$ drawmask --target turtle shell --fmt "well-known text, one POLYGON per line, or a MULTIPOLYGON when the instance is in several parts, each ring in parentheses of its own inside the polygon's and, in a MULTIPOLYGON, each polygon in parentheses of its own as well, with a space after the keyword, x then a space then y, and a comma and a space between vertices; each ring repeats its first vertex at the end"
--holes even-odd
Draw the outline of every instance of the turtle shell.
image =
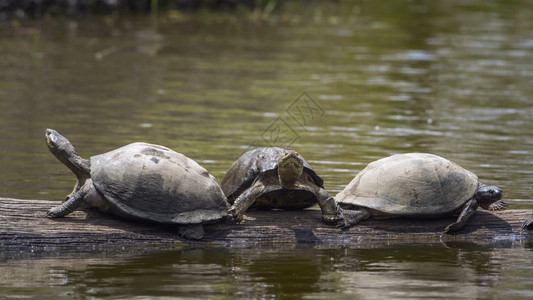
POLYGON ((110 204, 112 212, 125 217, 162 223, 189 224, 210 223, 221 219, 227 215, 228 204, 222 191, 217 181, 208 171, 192 160, 181 154, 162 146, 144 143, 133 143, 107 153, 91 157, 91 177, 96 188, 110 204))
POLYGON ((372 162, 355 177, 344 190, 337 194, 335 198, 338 203, 370 208, 377 214, 383 213, 388 215, 409 216, 423 216, 428 217, 442 215, 452 212, 460 207, 473 197, 478 187, 478 178, 475 174, 444 158, 435 155, 422 153, 408 153, 395 155, 372 162))
MULTIPOLYGON (((278 166, 278 160, 288 152, 294 150, 289 148, 269 147, 251 150, 245 153, 237 160, 232 165, 228 170, 221 183, 222 189, 230 202, 232 202, 245 190, 250 187, 258 175, 271 171, 275 171, 278 166)), ((319 177, 307 162, 300 156, 303 162, 304 172, 310 175, 316 185, 323 188, 323 179, 319 177)), ((308 205, 303 205, 306 207, 316 204, 316 199, 308 205)))

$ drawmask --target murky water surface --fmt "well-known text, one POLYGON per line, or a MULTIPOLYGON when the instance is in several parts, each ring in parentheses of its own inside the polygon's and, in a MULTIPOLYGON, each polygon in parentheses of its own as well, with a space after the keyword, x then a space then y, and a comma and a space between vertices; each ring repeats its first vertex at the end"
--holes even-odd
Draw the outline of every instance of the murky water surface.
MULTIPOLYGON (((252 146, 291 146, 300 152, 325 180, 326 188, 335 195, 369 162, 391 154, 417 151, 434 153, 449 158, 477 174, 482 182, 500 185, 511 208, 533 208, 533 8, 528 1, 396 1, 381 3, 371 2, 304 5, 288 4, 285 9, 263 17, 237 12, 162 13, 156 18, 148 16, 110 16, 73 19, 57 18, 17 24, 0 24, 0 196, 33 199, 61 199, 72 189, 75 177, 48 152, 44 142, 44 128, 54 128, 69 138, 82 156, 89 157, 137 140, 166 145, 198 161, 220 179, 235 158, 252 146)), ((186 298, 342 298, 351 299, 416 298, 487 298, 524 299, 533 297, 533 254, 530 246, 501 249, 412 245, 401 248, 375 249, 188 249, 166 253, 146 253, 124 257, 6 260, 0 263, 0 294, 16 296, 46 295, 130 298, 136 296, 178 296, 186 298)))
POLYGON ((403 247, 368 249, 316 249, 303 247, 291 248, 248 249, 188 248, 181 250, 133 255, 123 255, 115 254, 111 257, 78 257, 7 260, 0 265, 0 292, 14 297, 37 296, 60 298, 74 298, 85 297, 94 298, 147 299, 173 297, 184 299, 416 299, 531 299, 533 291, 533 252, 531 248, 514 248, 493 249, 464 244, 460 245, 411 245, 403 247))

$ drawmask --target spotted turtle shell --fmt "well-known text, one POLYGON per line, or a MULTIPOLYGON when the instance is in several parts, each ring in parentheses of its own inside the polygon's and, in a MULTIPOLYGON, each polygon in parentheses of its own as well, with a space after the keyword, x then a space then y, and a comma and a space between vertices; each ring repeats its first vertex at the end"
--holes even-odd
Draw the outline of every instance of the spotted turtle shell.
POLYGON ((162 223, 191 224, 210 223, 221 219, 226 216, 229 205, 216 179, 205 169, 195 162, 184 155, 162 146, 144 143, 133 143, 112 151, 99 155, 91 157, 91 177, 96 188, 110 204, 111 210, 117 214, 125 217, 162 223))

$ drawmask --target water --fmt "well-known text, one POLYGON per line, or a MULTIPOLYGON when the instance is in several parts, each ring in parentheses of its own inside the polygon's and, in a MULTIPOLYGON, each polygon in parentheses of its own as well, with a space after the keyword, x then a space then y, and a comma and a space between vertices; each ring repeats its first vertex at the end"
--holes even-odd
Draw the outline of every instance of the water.
MULTIPOLYGON (((391 154, 418 151, 434 153, 449 158, 477 174, 482 182, 501 186, 510 208, 532 208, 533 140, 533 10, 528 1, 499 2, 455 1, 395 1, 380 3, 287 4, 284 9, 263 17, 238 12, 173 12, 157 15, 85 16, 78 19, 58 18, 0 24, 0 196, 28 199, 61 199, 73 188, 74 176, 47 151, 44 141, 44 128, 52 127, 68 137, 85 158, 138 140, 166 145, 194 159, 220 179, 233 161, 251 146, 290 145, 301 153, 324 179, 328 190, 335 195, 369 162, 391 154)), ((392 298, 529 298, 533 297, 531 245, 518 248, 480 248, 473 246, 413 245, 381 249, 316 249, 312 247, 271 249, 185 249, 162 253, 114 254, 63 259, 48 257, 5 258, 0 267, 0 293, 13 296, 93 297, 174 296, 189 298, 392 298)))
POLYGON ((529 249, 493 249, 464 244, 460 245, 412 245, 392 248, 370 249, 316 249, 304 247, 284 247, 265 249, 239 249, 187 248, 179 250, 133 255, 122 255, 116 254, 112 257, 93 257, 89 258, 69 257, 61 259, 49 258, 7 261, 0 265, 0 287, 4 293, 16 297, 35 296, 61 298, 156 298, 173 297, 185 299, 385 299, 441 298, 446 299, 530 299, 533 288, 532 268, 533 252, 529 249))

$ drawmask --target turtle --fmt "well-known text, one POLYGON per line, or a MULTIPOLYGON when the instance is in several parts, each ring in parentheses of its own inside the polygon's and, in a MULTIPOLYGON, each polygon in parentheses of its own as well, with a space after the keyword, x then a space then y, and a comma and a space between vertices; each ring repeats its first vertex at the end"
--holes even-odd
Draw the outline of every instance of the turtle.
POLYGON ((231 205, 228 215, 232 218, 234 223, 242 222, 244 212, 253 204, 256 209, 275 209, 298 210, 307 208, 318 204, 322 211, 322 219, 325 223, 336 225, 338 221, 338 214, 336 205, 332 196, 324 189, 323 180, 311 167, 298 152, 290 148, 272 147, 265 147, 251 150, 245 153, 231 165, 221 182, 222 189, 231 205))
POLYGON ((132 143, 109 152, 83 159, 77 154, 73 145, 63 136, 53 129, 47 129, 45 135, 48 147, 52 154, 76 175, 77 181, 73 191, 68 195, 63 203, 49 210, 46 215, 50 218, 63 217, 72 212, 83 203, 100 209, 105 212, 121 217, 135 220, 178 225, 178 235, 188 239, 201 239, 204 235, 203 224, 213 223, 224 219, 230 206, 218 182, 207 170, 191 159, 166 147, 142 142, 132 143))
POLYGON ((338 227, 347 228, 369 217, 403 217, 436 218, 450 216, 457 216, 457 221, 445 227, 444 232, 449 233, 458 231, 463 228, 474 213, 478 206, 488 210, 503 210, 507 206, 501 199, 503 195, 501 188, 481 184, 476 175, 453 162, 437 155, 426 153, 406 153, 393 155, 370 163, 339 193, 335 197, 342 217, 338 227))

